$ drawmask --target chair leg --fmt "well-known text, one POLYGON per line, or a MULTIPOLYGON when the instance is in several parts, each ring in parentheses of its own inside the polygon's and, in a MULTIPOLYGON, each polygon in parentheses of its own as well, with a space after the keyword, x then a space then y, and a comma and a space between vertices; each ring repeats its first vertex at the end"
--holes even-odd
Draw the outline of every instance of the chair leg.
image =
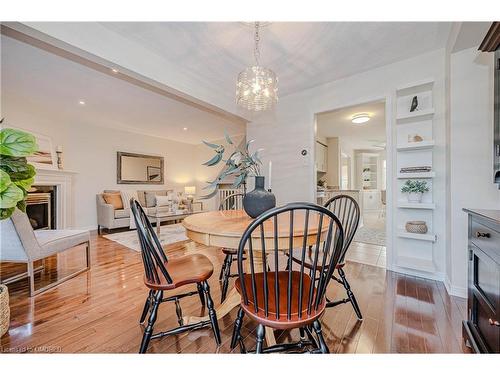
POLYGON ((321 325, 318 319, 313 322, 313 327, 316 334, 318 338, 320 352, 324 354, 328 354, 329 350, 325 343, 324 338, 322 332, 321 325))
POLYGON ((218 325, 218 323, 213 301, 210 294, 210 289, 209 285, 207 281, 204 281, 202 284, 205 295, 205 298, 208 309, 208 314, 210 319, 216 342, 218 346, 221 344, 221 340, 220 331, 218 325))
POLYGON ((349 284, 346 278, 345 273, 342 268, 339 268, 338 273, 339 271, 339 276, 341 277, 342 283, 345 289, 349 299, 357 316, 358 320, 363 320, 363 316, 362 315, 358 304, 355 296, 351 289, 349 284))
POLYGON ((235 348, 239 340, 240 336, 240 332, 244 316, 244 312, 242 308, 240 307, 238 311, 236 320, 235 321, 233 331, 230 348, 233 349, 235 348))
POLYGON ((30 297, 33 297, 35 294, 35 287, 34 282, 35 284, 34 277, 34 266, 33 262, 28 262, 27 265, 27 270, 29 279, 29 283, 30 291, 29 290, 30 297))
POLYGON ((221 281, 223 278, 224 272, 227 262, 227 260, 230 255, 228 254, 227 254, 224 259, 219 276, 218 280, 221 281))
POLYGON ((99 224, 97 228, 98 235, 101 235, 101 227, 99 224))
POLYGON ((205 306, 205 300, 204 295, 203 288, 201 283, 197 283, 197 288, 200 300, 202 306, 205 306))
POLYGON ((261 324, 259 324, 257 328, 256 335, 256 349, 255 353, 257 354, 262 353, 263 342, 265 334, 265 329, 263 325, 261 324))
POLYGON ((224 272, 223 279, 223 283, 221 293, 221 303, 225 300, 228 290, 229 282, 231 271, 231 267, 233 259, 232 255, 228 255, 227 257, 228 257, 224 272))
POLYGON ((151 305, 151 301, 153 297, 153 292, 154 291, 150 290, 143 309, 139 323, 141 324, 145 321, 147 314, 149 311, 151 305))
POLYGON ((180 304, 180 302, 178 298, 175 298, 176 315, 177 315, 178 321, 179 326, 183 326, 183 317, 182 310, 180 304))
POLYGON ((139 353, 144 353, 146 352, 153 333, 153 328, 156 321, 157 316, 158 308, 163 298, 163 291, 158 291, 155 296, 148 322, 148 324, 144 332, 141 344, 139 353))

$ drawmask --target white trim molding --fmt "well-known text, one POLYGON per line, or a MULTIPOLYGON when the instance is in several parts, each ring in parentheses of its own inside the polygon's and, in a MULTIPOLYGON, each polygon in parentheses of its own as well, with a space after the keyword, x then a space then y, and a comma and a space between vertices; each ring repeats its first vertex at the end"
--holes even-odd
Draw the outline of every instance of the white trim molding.
POLYGON ((452 284, 448 277, 446 277, 444 281, 445 287, 449 295, 465 298, 467 298, 468 291, 466 287, 457 286, 452 284))

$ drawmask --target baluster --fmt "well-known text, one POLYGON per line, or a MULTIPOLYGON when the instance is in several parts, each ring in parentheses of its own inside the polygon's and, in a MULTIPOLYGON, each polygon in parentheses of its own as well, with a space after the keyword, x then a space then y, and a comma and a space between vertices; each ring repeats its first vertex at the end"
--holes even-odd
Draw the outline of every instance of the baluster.
MULTIPOLYGON (((305 212, 304 235, 302 249, 301 259, 300 276, 298 296, 298 315, 300 319, 302 316, 302 303, 303 287, 303 283, 305 263, 305 257, 307 246, 309 218, 309 212, 308 208, 305 212)), ((314 283, 314 280, 311 281, 314 283)))
MULTIPOLYGON (((288 256, 288 277, 287 300, 287 318, 291 320, 291 305, 292 283, 292 256, 288 256)), ((294 210, 289 211, 290 216, 289 235, 289 254, 293 254, 293 226, 294 214, 294 210)), ((275 235, 278 236, 277 232, 275 235)))

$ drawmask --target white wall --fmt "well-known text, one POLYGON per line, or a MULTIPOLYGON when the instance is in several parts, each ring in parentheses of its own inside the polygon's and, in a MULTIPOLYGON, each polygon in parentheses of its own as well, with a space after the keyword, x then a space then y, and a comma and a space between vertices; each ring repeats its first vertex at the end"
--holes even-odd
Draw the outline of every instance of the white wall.
POLYGON ((56 113, 48 116, 29 106, 23 107, 22 103, 2 97, 2 114, 6 119, 7 125, 21 128, 52 137, 53 146, 62 145, 64 149, 64 169, 76 172, 75 179, 75 227, 93 229, 97 227, 95 195, 105 189, 129 190, 173 188, 182 192, 185 185, 195 185, 197 166, 202 162, 197 152, 197 146, 149 136, 142 136, 137 134, 97 126, 93 124, 82 123, 77 120, 73 123, 64 123, 59 120, 56 113), (163 156, 165 160, 165 185, 117 185, 116 180, 116 151, 123 151, 163 156))
POLYGON ((450 215, 451 239, 446 282, 449 289, 456 294, 465 295, 467 284, 467 216, 461 209, 467 208, 500 209, 500 191, 493 181, 493 73, 494 61, 493 54, 480 52, 475 47, 451 54, 450 60, 450 181, 450 215))
MULTIPOLYGON (((444 63, 444 50, 437 50, 414 58, 394 63, 281 98, 275 112, 255 120, 247 126, 247 138, 256 140, 257 146, 265 148, 264 163, 268 160, 273 160, 273 189, 276 195, 278 204, 294 201, 314 201, 315 195, 314 157, 312 153, 314 140, 314 114, 381 99, 386 99, 386 116, 388 120, 387 148, 392 151, 394 159, 395 150, 392 146, 392 139, 395 135, 393 110, 395 90, 401 86, 406 86, 415 82, 430 78, 435 79, 434 92, 435 111, 434 122, 435 137, 434 164, 437 175, 434 181, 434 200, 441 202, 434 216, 435 229, 438 234, 438 241, 435 245, 436 259, 440 276, 444 275, 445 239, 445 175, 446 171, 445 158, 446 145, 444 115, 445 110, 444 63), (303 149, 310 151, 306 157, 300 155, 303 149)), ((392 203, 388 199, 387 216, 387 225, 392 226, 392 203)), ((388 181, 394 172, 390 156, 388 154, 388 181)), ((388 268, 396 269, 392 257, 388 248, 388 268)), ((390 198, 395 181, 387 185, 388 198, 390 198)), ((390 249, 393 239, 389 237, 387 242, 390 249)))

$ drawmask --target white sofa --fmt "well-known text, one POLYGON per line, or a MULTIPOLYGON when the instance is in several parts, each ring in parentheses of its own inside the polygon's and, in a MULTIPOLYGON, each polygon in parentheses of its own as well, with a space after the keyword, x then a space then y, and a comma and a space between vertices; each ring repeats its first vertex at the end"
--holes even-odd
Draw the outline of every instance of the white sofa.
MULTIPOLYGON (((96 195, 97 212, 98 232, 100 235, 102 227, 109 230, 113 229, 130 227, 130 208, 117 209, 116 211, 112 205, 106 203, 103 197, 103 193, 96 195)), ((169 193, 173 193, 173 190, 137 190, 138 201, 144 209, 147 214, 153 214, 157 209, 167 211, 171 210, 168 206, 157 208, 155 196, 165 196, 169 193)), ((116 190, 105 190, 104 193, 116 193, 116 190)))

